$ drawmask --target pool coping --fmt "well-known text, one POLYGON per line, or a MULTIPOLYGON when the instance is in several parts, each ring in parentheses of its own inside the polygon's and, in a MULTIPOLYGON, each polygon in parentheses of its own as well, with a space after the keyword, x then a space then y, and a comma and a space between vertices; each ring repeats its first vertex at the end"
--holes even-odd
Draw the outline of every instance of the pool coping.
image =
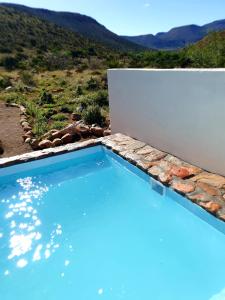
POLYGON ((150 146, 145 143, 120 133, 117 133, 112 135, 80 142, 69 144, 62 146, 32 152, 7 158, 0 159, 0 169, 11 166, 50 157, 100 145, 104 146, 114 152, 140 169, 166 186, 170 188, 190 201, 196 204, 221 220, 225 222, 225 177, 211 173, 187 163, 172 155, 159 150, 150 146))

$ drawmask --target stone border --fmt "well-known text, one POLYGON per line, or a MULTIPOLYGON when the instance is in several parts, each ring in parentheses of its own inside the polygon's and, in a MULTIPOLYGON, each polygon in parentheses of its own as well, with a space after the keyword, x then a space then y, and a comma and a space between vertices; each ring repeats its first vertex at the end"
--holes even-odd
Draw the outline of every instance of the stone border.
POLYGON ((0 169, 9 166, 30 161, 41 159, 52 156, 63 154, 98 145, 102 145, 105 146, 145 172, 146 173, 155 178, 166 186, 171 188, 196 204, 200 206, 221 220, 225 222, 225 177, 207 172, 200 168, 194 166, 181 160, 176 157, 156 149, 144 143, 122 134, 118 133, 113 135, 107 136, 97 139, 93 139, 81 142, 70 144, 63 146, 33 152, 13 157, 0 159, 0 169))

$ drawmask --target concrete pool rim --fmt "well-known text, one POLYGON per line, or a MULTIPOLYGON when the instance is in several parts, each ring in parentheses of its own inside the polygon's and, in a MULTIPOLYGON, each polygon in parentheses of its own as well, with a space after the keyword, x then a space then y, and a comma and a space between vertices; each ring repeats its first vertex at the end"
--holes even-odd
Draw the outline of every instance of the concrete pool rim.
POLYGON ((147 174, 151 178, 155 179, 166 187, 168 187, 179 196, 182 195, 188 206, 193 203, 213 215, 216 223, 218 221, 224 225, 221 221, 225 221, 225 178, 219 175, 210 173, 200 168, 191 165, 169 154, 156 149, 142 142, 125 135, 119 133, 96 139, 91 139, 86 141, 69 144, 59 147, 36 151, 12 157, 0 159, 0 170, 7 167, 51 157, 76 151, 100 145, 111 150, 121 157, 147 174), (192 170, 191 175, 183 171, 192 170), (175 167, 176 172, 173 171, 175 167))

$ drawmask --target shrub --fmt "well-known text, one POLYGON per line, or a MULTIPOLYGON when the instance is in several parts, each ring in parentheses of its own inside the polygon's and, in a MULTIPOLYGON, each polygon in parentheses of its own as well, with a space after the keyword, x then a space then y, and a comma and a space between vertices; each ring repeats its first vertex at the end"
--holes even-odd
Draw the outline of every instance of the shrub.
POLYGON ((67 116, 63 115, 65 114, 59 113, 54 115, 51 117, 52 120, 57 121, 64 121, 68 119, 67 116))
POLYGON ((63 113, 72 113, 73 111, 73 107, 70 105, 65 105, 61 107, 60 111, 63 113))
POLYGON ((41 94, 40 95, 40 103, 41 105, 46 104, 50 104, 54 103, 53 97, 51 93, 49 93, 45 90, 42 90, 41 94))
POLYGON ((26 103, 26 110, 27 114, 34 118, 36 118, 40 117, 40 110, 34 103, 29 101, 29 102, 26 103))
POLYGON ((48 126, 46 118, 45 118, 41 112, 40 112, 36 115, 35 122, 33 127, 33 131, 35 135, 35 136, 39 138, 40 137, 48 131, 48 126))
POLYGON ((35 85, 34 79, 33 78, 33 74, 27 71, 24 71, 20 72, 20 77, 22 81, 25 85, 31 85, 31 86, 35 85))
POLYGON ((11 85, 10 77, 6 76, 2 75, 4 76, 0 76, 0 89, 4 89, 9 86, 11 85))
POLYGON ((75 95, 78 96, 84 95, 83 94, 83 90, 81 86, 82 85, 78 85, 76 89, 75 95))
POLYGON ((87 87, 86 85, 87 90, 91 90, 92 91, 97 90, 100 86, 100 85, 97 79, 92 77, 87 81, 87 87))
POLYGON ((12 56, 8 56, 4 57, 1 61, 1 65, 6 69, 10 71, 16 69, 17 67, 18 62, 17 59, 12 56))
POLYGON ((50 127, 50 129, 55 129, 60 130, 64 128, 68 125, 68 123, 64 121, 60 122, 62 121, 56 121, 52 123, 50 127))
POLYGON ((83 112, 82 117, 86 124, 95 124, 102 125, 104 120, 104 116, 103 118, 100 107, 96 105, 90 105, 92 106, 88 106, 86 110, 83 112))
POLYGON ((95 93, 92 97, 94 103, 99 106, 101 107, 104 106, 108 106, 108 92, 105 90, 100 90, 100 91, 95 93))

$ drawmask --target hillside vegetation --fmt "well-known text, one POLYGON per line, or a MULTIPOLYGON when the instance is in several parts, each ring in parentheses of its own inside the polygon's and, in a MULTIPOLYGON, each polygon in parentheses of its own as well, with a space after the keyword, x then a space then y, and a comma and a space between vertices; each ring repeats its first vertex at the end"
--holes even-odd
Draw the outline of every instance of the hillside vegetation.
POLYGON ((88 16, 82 15, 78 13, 64 12, 58 12, 45 9, 38 9, 16 4, 2 3, 2 6, 11 8, 15 8, 19 12, 27 13, 60 26, 66 29, 77 33, 84 37, 104 44, 111 48, 116 49, 121 51, 140 50, 144 48, 144 47, 131 42, 119 36, 112 32, 92 18, 88 16))
POLYGON ((81 118, 88 124, 95 123, 107 128, 109 121, 109 117, 106 68, 150 68, 225 67, 225 32, 212 33, 196 44, 179 51, 164 52, 160 51, 120 52, 101 43, 91 41, 76 33, 44 20, 12 8, 0 6, 0 100, 6 103, 16 103, 24 105, 27 109, 28 116, 34 137, 39 138, 49 130, 63 128, 74 120, 73 114, 77 120, 81 118))

